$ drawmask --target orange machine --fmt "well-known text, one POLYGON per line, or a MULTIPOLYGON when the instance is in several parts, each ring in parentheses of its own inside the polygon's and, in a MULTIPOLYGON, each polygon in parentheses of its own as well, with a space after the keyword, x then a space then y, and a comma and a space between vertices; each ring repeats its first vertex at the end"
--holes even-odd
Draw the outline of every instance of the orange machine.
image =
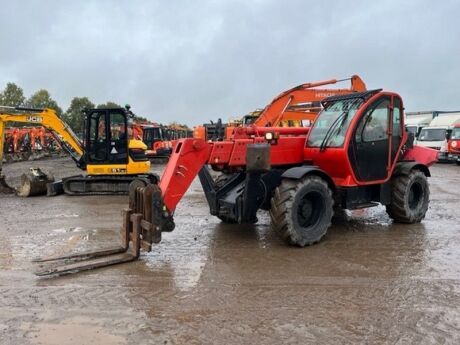
POLYGON ((155 123, 149 122, 147 123, 133 123, 133 135, 135 139, 142 140, 146 146, 147 144, 146 156, 150 159, 162 158, 167 158, 170 156, 172 149, 172 144, 171 140, 167 137, 167 128, 162 125, 155 123))
POLYGON ((317 82, 302 84, 283 92, 274 99, 263 110, 253 124, 261 127, 269 126, 278 127, 291 121, 309 121, 309 124, 313 123, 321 109, 321 101, 325 98, 337 95, 366 91, 366 86, 362 79, 354 74, 351 78, 341 79, 342 80, 333 79, 317 82), (316 87, 334 84, 347 80, 351 80, 351 87, 342 89, 320 89, 316 87))
POLYGON ((206 124, 202 126, 195 127, 194 132, 194 137, 209 140, 213 139, 208 131, 213 133, 214 138, 216 137, 220 140, 230 137, 234 127, 252 125, 260 127, 309 127, 314 121, 321 108, 321 102, 324 98, 337 95, 366 91, 366 86, 363 80, 357 75, 353 75, 352 77, 338 80, 334 79, 316 82, 302 84, 283 92, 273 99, 262 111, 257 110, 243 117, 241 121, 241 125, 228 124, 224 125, 219 121, 215 124, 206 124), (351 88, 335 89, 329 89, 317 88, 320 86, 336 84, 336 83, 351 80, 351 88))
POLYGON ((60 150, 61 148, 59 144, 55 139, 44 127, 40 126, 41 127, 11 127, 5 130, 5 141, 4 152, 6 161, 15 161, 29 159, 32 154, 39 152, 52 152, 60 150))

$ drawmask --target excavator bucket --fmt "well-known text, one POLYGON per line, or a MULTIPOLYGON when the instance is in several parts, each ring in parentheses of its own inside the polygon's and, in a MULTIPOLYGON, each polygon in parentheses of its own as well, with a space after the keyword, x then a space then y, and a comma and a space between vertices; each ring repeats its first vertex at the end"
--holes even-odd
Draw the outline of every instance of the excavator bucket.
POLYGON ((134 261, 139 258, 141 249, 145 251, 151 251, 152 247, 152 243, 156 243, 160 242, 162 229, 165 228, 170 231, 174 228, 172 220, 172 217, 165 217, 163 212, 164 208, 161 190, 157 184, 148 184, 143 180, 136 180, 131 183, 129 190, 129 207, 123 211, 123 225, 120 231, 121 242, 119 246, 103 249, 97 251, 76 253, 62 256, 52 256, 40 258, 33 260, 40 268, 34 273, 39 276, 47 276, 68 274, 134 261), (167 226, 164 226, 166 221, 167 226))
POLYGON ((17 196, 27 197, 31 196, 46 195, 47 193, 47 184, 54 182, 54 177, 50 174, 44 172, 38 168, 31 168, 29 172, 26 173, 21 176, 21 185, 17 192, 17 196))
POLYGON ((15 189, 11 187, 6 183, 5 176, 0 174, 0 194, 10 194, 15 193, 15 189))

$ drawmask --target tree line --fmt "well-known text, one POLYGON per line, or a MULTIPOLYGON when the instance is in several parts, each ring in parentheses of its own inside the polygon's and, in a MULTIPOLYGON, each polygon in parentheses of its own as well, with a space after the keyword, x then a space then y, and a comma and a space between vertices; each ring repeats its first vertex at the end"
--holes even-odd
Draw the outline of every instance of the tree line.
MULTIPOLYGON (((45 89, 40 89, 27 98, 25 96, 22 88, 15 84, 10 82, 6 86, 0 93, 0 105, 5 106, 24 106, 34 108, 49 108, 55 110, 58 116, 66 122, 72 129, 76 133, 83 133, 83 127, 84 118, 83 109, 99 108, 117 108, 122 106, 114 102, 110 101, 103 104, 98 104, 97 106, 87 97, 74 97, 71 102, 67 110, 64 112, 57 102, 52 98, 50 93, 45 89)), ((146 122, 148 121, 145 117, 136 116, 134 120, 141 122, 146 122)))

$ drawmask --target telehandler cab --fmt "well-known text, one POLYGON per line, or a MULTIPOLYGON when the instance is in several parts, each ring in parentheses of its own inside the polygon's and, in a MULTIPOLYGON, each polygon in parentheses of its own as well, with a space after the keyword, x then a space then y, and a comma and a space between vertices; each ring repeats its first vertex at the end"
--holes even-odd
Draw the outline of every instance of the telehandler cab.
MULTIPOLYGON (((258 209, 269 210, 272 228, 289 244, 303 247, 320 241, 327 232, 335 209, 359 209, 384 204, 389 215, 395 222, 410 223, 420 222, 425 216, 429 205, 428 167, 436 161, 437 151, 415 146, 404 125, 403 102, 399 94, 378 90, 328 97, 322 101, 323 109, 311 128, 240 127, 231 141, 211 142, 192 138, 182 139, 177 142, 159 184, 146 184, 140 180, 130 185, 130 206, 124 212, 124 224, 122 230, 123 246, 108 252, 85 253, 84 258, 102 257, 93 260, 40 269, 38 275, 67 273, 138 259, 140 248, 149 251, 152 244, 161 241, 161 232, 174 230, 173 212, 194 179, 198 175, 212 214, 228 223, 256 223, 258 209), (207 166, 222 173, 214 180, 207 166), (124 254, 104 256, 114 250, 124 254)), ((42 262, 61 258, 57 257, 38 260, 42 262)), ((75 255, 65 257, 75 259, 75 255)))

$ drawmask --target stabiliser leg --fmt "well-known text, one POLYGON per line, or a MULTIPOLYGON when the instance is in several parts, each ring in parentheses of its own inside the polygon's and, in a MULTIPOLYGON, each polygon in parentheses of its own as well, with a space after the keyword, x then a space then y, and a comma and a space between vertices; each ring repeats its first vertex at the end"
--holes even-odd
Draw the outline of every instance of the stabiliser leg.
POLYGON ((164 206, 162 200, 160 187, 154 184, 145 185, 145 181, 134 181, 130 187, 130 208, 123 210, 123 225, 120 231, 121 244, 116 247, 103 249, 96 251, 83 252, 59 256, 53 256, 38 258, 32 261, 39 265, 39 269, 34 273, 39 276, 61 275, 83 271, 134 261, 139 258, 141 248, 146 251, 151 251, 152 243, 157 243, 161 241, 161 231, 170 231, 173 227, 172 217, 164 217, 164 206))

